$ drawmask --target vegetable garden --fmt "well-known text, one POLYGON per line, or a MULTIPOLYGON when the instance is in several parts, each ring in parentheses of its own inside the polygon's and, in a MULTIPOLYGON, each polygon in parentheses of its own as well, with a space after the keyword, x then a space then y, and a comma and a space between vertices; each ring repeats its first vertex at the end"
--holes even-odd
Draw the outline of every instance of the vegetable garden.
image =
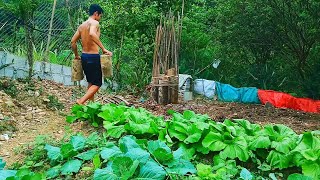
MULTIPOLYGON (((320 179, 320 145, 320 131, 310 131, 299 135, 289 128, 281 124, 261 126, 242 119, 231 120, 227 119, 223 122, 216 122, 210 119, 208 115, 197 114, 189 110, 179 113, 172 111, 168 111, 171 117, 167 119, 161 116, 156 116, 143 108, 128 107, 123 105, 93 103, 86 106, 76 105, 72 107, 72 115, 66 116, 66 122, 71 123, 78 121, 87 121, 94 127, 102 127, 107 130, 104 134, 93 133, 87 137, 80 135, 71 136, 69 141, 62 141, 51 144, 38 143, 32 154, 43 154, 36 159, 17 165, 19 170, 1 170, 1 178, 13 176, 12 179, 35 178, 33 179, 73 177, 80 172, 85 173, 85 177, 98 180, 107 179, 246 179, 278 179, 287 178, 291 180, 296 179, 320 179)), ((2 162, 2 168, 6 163, 2 162)))

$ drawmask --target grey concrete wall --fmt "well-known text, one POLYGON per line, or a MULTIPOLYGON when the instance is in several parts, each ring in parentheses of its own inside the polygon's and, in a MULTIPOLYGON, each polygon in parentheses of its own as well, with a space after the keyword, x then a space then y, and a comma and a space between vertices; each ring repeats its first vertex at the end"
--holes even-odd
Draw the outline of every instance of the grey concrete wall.
MULTIPOLYGON (((74 85, 74 84, 71 80, 71 67, 48 63, 39 62, 35 62, 34 65, 34 78, 39 77, 42 79, 45 79, 55 81, 55 82, 63 84, 67 86, 74 85)), ((24 78, 28 76, 28 70, 29 68, 27 60, 25 57, 20 57, 7 52, 1 51, 0 52, 0 68, 4 65, 8 65, 8 66, 0 70, 0 77, 8 77, 14 79, 20 78, 24 78)), ((82 86, 87 86, 87 83, 85 79, 80 82, 82 86)), ((102 88, 104 88, 105 90, 106 86, 104 84, 102 88)))

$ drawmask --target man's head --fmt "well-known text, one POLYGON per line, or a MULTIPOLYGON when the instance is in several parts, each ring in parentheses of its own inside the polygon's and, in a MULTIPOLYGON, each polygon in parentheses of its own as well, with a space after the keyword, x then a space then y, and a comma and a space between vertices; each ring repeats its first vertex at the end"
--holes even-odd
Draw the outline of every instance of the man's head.
POLYGON ((103 9, 98 5, 96 4, 92 4, 89 9, 89 15, 93 18, 98 21, 100 21, 101 17, 103 13, 103 9))

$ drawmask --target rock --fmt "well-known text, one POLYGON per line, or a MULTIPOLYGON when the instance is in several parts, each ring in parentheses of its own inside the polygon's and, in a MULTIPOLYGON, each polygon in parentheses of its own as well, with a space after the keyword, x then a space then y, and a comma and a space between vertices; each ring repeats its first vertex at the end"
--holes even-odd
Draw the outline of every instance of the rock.
POLYGON ((6 157, 10 157, 10 153, 9 152, 5 152, 4 154, 6 157))
POLYGON ((10 100, 6 101, 5 104, 9 107, 14 107, 16 105, 10 100))
POLYGON ((45 98, 44 97, 43 102, 47 103, 51 101, 47 98, 45 98))
POLYGON ((39 97, 40 96, 40 92, 39 91, 35 91, 34 95, 36 96, 34 97, 39 97))
POLYGON ((4 115, 0 113, 0 120, 4 120, 4 115))
POLYGON ((27 113, 27 115, 25 117, 26 120, 32 120, 33 118, 32 113, 28 112, 30 113, 27 113))
POLYGON ((43 111, 41 109, 37 109, 32 112, 34 113, 39 113, 43 111))
POLYGON ((34 92, 30 90, 28 90, 28 94, 31 96, 35 95, 34 94, 34 92))
POLYGON ((4 135, 0 135, 0 141, 8 141, 9 140, 9 136, 6 134, 2 134, 4 135))
POLYGON ((41 112, 37 114, 40 116, 43 116, 47 114, 45 112, 41 112))
POLYGON ((274 108, 274 107, 270 102, 266 102, 265 107, 268 108, 274 108))

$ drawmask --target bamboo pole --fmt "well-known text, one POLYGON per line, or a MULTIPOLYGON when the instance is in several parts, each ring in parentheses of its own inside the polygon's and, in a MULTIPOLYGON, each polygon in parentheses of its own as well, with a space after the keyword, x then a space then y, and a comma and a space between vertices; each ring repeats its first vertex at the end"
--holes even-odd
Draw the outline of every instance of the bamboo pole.
POLYGON ((49 47, 51 39, 51 35, 52 31, 53 21, 55 13, 56 5, 57 0, 54 0, 53 7, 52 6, 52 11, 50 23, 48 35, 48 38, 46 47, 46 51, 44 59, 45 63, 46 62, 48 61, 49 51, 50 50, 49 47))

